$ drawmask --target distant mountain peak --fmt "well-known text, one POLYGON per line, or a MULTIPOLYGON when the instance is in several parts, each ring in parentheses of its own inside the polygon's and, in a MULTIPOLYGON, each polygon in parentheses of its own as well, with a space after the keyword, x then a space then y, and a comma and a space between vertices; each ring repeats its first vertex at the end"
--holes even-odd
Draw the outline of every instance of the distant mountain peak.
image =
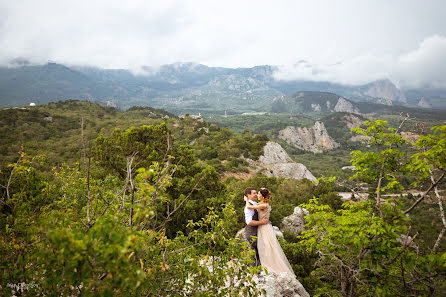
POLYGON ((407 103, 407 100, 403 92, 399 89, 388 79, 381 79, 383 80, 378 80, 369 84, 368 85, 368 89, 363 93, 366 95, 375 98, 389 100, 393 102, 407 103))
POLYGON ((431 104, 430 104, 423 96, 417 104, 419 107, 426 108, 432 108, 431 104))

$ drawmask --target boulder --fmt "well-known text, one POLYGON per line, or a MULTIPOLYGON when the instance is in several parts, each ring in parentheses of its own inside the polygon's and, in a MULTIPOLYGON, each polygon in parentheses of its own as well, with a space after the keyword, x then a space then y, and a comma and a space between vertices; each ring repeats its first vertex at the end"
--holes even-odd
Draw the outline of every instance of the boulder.
POLYGON ((258 287, 265 290, 266 294, 260 296, 269 297, 308 297, 310 296, 301 283, 294 276, 287 273, 275 273, 263 274, 263 273, 257 276, 254 276, 253 280, 255 281, 258 287))
POLYGON ((283 230, 286 231, 290 232, 293 234, 297 235, 301 233, 301 232, 305 230, 305 219, 304 217, 310 213, 305 209, 301 208, 298 205, 294 210, 293 214, 290 215, 282 219, 283 230))

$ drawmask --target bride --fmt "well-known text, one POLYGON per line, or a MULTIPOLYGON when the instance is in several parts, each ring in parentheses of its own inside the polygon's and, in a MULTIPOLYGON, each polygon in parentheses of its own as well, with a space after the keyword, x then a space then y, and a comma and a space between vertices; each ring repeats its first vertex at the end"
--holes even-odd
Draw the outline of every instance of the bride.
MULTIPOLYGON (((279 243, 277 239, 271 223, 258 226, 257 235, 257 246, 261 265, 267 268, 268 272, 280 273, 284 272, 295 275, 279 243)), ((246 199, 246 207, 249 209, 257 209, 259 216, 259 220, 266 218, 269 220, 271 209, 269 202, 271 199, 271 194, 269 190, 265 188, 261 188, 258 197, 260 202, 256 205, 251 205, 246 199)))

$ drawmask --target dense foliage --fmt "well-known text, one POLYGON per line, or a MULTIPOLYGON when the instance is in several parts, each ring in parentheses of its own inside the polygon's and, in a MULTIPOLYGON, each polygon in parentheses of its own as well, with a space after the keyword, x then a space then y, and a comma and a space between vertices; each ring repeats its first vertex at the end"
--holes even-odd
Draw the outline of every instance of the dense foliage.
MULTIPOLYGON (((310 215, 306 217, 309 229, 301 234, 302 242, 308 249, 318 254, 317 267, 311 274, 324 280, 316 291, 319 296, 443 296, 446 292, 444 281, 446 273, 446 258, 445 245, 442 241, 446 228, 446 220, 441 198, 438 188, 445 175, 446 125, 434 127, 432 133, 422 136, 412 145, 415 150, 410 153, 403 148, 406 142, 396 129, 388 127, 388 122, 379 120, 374 122, 365 122, 365 129, 357 128, 357 132, 371 137, 370 144, 378 147, 377 151, 367 152, 353 151, 352 164, 356 166, 356 173, 352 178, 365 182, 374 189, 369 200, 355 203, 345 203, 342 209, 336 210, 327 205, 323 205, 316 198, 303 206, 310 211, 310 215), (412 220, 409 214, 424 199, 431 190, 434 190, 443 226, 436 239, 429 249, 420 249, 419 243, 415 240, 421 230, 414 234, 412 227, 412 220), (422 196, 408 208, 397 198, 384 199, 384 192, 405 188, 400 182, 402 176, 409 173, 416 174, 417 178, 412 187, 427 180, 426 188, 422 196)), ((408 119, 404 118, 401 125, 408 119)))
MULTIPOLYGON (((320 179, 317 183, 247 174, 248 180, 229 178, 222 182, 222 172, 245 172, 249 170, 246 159, 258 159, 268 138, 264 135, 278 128, 268 116, 240 116, 239 134, 189 115, 179 118, 160 110, 138 107, 122 112, 86 102, 68 101, 32 108, 2 110, 0 132, 3 157, 0 163, 0 249, 1 290, 9 294, 21 284, 27 284, 21 295, 155 296, 255 296, 259 293, 251 279, 259 270, 251 267, 251 253, 245 244, 233 236, 243 225, 243 192, 246 187, 268 187, 272 193, 272 224, 281 228, 283 218, 291 214, 298 204, 304 207, 311 213, 306 217, 308 230, 299 235, 285 232, 281 245, 298 278, 312 296, 443 296, 446 292, 444 281, 446 274, 446 220, 443 209, 446 163, 446 126, 421 126, 420 137, 413 144, 400 135, 410 118, 406 118, 397 129, 384 120, 366 122, 354 131, 370 138, 369 146, 351 144, 354 172, 337 175, 337 179, 320 179), (353 192, 366 189, 369 194, 368 199, 343 202, 337 193, 351 187, 353 192), (250 126, 257 130, 253 133, 244 130, 250 126), (403 197, 408 191, 419 192, 403 197)), ((293 158, 324 175, 337 172, 332 168, 350 164, 345 151, 337 150, 318 155, 293 149, 282 143, 293 158)), ((352 135, 346 128, 337 126, 341 114, 330 118, 333 131, 345 140, 352 135)), ((313 123, 309 117, 289 118, 287 120, 313 123)), ((396 117, 389 116, 393 125, 396 117)))
POLYGON ((84 162, 73 167, 65 165, 53 168, 49 178, 43 175, 41 170, 45 164, 41 157, 30 157, 21 150, 16 161, 1 172, 2 195, 0 220, 2 228, 0 245, 3 252, 0 259, 2 274, 1 287, 10 293, 22 283, 27 284, 23 294, 27 296, 44 295, 132 296, 139 295, 203 296, 256 295, 258 290, 252 285, 251 278, 256 269, 251 268, 251 253, 247 251, 247 246, 233 237, 232 227, 235 223, 235 210, 229 202, 222 200, 222 185, 213 168, 198 165, 190 151, 182 149, 180 155, 175 155, 175 150, 169 151, 168 130, 163 124, 130 129, 123 134, 117 132, 110 138, 98 137, 92 158, 98 162, 92 162, 86 152, 84 162), (158 158, 159 154, 145 149, 154 135, 161 136, 158 140, 164 144, 166 160, 158 158), (107 155, 116 160, 111 167, 102 162, 107 155), (177 159, 183 162, 174 163, 177 159))

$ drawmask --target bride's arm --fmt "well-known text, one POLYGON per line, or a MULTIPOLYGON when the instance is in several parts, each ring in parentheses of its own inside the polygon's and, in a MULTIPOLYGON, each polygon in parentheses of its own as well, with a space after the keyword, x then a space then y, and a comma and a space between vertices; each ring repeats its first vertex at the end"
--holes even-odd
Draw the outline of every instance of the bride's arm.
POLYGON ((245 200, 246 202, 246 207, 249 209, 265 209, 266 207, 267 206, 262 204, 256 205, 251 205, 247 199, 245 200))

